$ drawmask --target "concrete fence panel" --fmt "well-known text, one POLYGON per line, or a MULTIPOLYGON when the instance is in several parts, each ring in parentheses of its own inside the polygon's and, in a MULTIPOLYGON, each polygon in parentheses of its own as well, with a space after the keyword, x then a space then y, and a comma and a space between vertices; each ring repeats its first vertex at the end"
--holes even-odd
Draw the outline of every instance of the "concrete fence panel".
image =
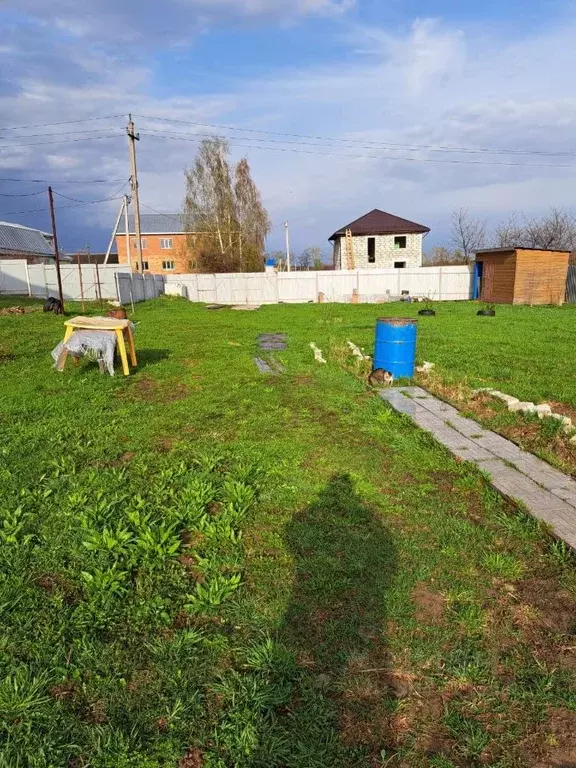
POLYGON ((188 298, 194 302, 230 304, 304 303, 318 301, 321 293, 326 302, 351 302, 355 293, 361 302, 375 302, 398 298, 404 290, 412 296, 442 300, 463 300, 471 298, 471 268, 464 266, 452 267, 430 267, 407 269, 391 269, 348 271, 303 271, 287 273, 271 273, 172 275, 165 277, 168 284, 178 283, 186 287, 188 298))

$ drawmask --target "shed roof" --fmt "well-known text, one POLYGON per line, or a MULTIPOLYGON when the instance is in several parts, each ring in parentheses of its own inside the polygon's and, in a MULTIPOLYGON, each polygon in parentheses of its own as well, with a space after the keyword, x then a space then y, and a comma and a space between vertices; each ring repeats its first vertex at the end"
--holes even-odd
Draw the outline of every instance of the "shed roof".
POLYGON ((46 238, 51 237, 42 231, 11 222, 0 222, 0 251, 14 253, 33 254, 48 257, 54 257, 53 248, 46 238))
MULTIPOLYGON (((184 220, 182 214, 171 214, 155 213, 153 214, 144 214, 140 216, 141 230, 142 235, 149 234, 177 234, 185 232, 184 220)), ((129 234, 135 234, 135 220, 133 215, 129 215, 129 234)), ((118 230, 118 234, 125 234, 125 230, 124 221, 122 220, 118 230)))
POLYGON ((347 225, 334 233, 329 239, 331 241, 344 236, 347 229, 351 229, 352 235, 415 234, 421 233, 422 234, 430 232, 429 228, 411 221, 377 209, 374 210, 347 225))
POLYGON ((510 246, 508 247, 501 247, 481 249, 476 251, 476 255, 506 253, 510 253, 516 251, 535 251, 545 253, 564 253, 568 254, 571 253, 570 249, 563 249, 543 248, 519 246, 510 246))

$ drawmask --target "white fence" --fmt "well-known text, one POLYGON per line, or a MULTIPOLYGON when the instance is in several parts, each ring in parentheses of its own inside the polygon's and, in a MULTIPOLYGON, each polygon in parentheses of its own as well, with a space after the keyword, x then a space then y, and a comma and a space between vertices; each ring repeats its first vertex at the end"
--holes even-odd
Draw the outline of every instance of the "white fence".
POLYGON ((164 293, 164 277, 161 275, 155 275, 147 274, 143 276, 137 273, 123 272, 116 272, 116 279, 118 300, 124 305, 128 305, 132 302, 137 302, 155 298, 164 293))
POLYGON ((326 302, 351 302, 355 293, 359 302, 378 302, 399 297, 403 291, 408 291, 412 297, 428 297, 434 300, 467 300, 471 298, 472 286, 472 268, 465 266, 450 267, 428 267, 408 269, 393 269, 346 271, 318 271, 282 273, 206 274, 172 275, 166 276, 167 285, 179 284, 185 287, 189 299, 194 302, 230 304, 261 304, 317 302, 321 294, 326 302))
MULTIPOLYGON (((132 274, 129 266, 117 265, 75 265, 66 263, 61 265, 61 272, 63 295, 65 299, 79 301, 83 297, 87 300, 107 299, 118 300, 122 303, 136 302, 156 297, 164 292, 164 280, 162 276, 132 274)), ((30 265, 24 260, 0 260, 0 294, 26 295, 39 298, 58 297, 58 289, 56 269, 54 265, 30 265)))

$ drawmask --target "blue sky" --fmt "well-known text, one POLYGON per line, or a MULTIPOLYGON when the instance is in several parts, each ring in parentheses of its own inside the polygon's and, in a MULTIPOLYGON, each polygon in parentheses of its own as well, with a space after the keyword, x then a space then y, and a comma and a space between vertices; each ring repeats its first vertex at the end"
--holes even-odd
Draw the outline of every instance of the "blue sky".
MULTIPOLYGON (((142 135, 138 148, 143 210, 180 211, 184 189, 183 168, 192 161, 199 134, 213 131, 229 134, 233 160, 246 153, 274 224, 290 220, 295 251, 317 244, 327 249, 331 232, 376 206, 430 226, 429 246, 448 241, 450 213, 462 205, 493 223, 518 210, 530 216, 553 205, 573 208, 576 191, 576 98, 572 81, 576 65, 576 7, 574 3, 488 0, 482 3, 363 0, 120 0, 19 0, 5 0, 0 9, 0 121, 3 127, 41 125, 0 132, 0 178, 18 178, 23 182, 0 181, 0 218, 48 229, 45 187, 26 180, 45 179, 66 198, 57 197, 60 238, 65 250, 73 251, 89 243, 93 250, 104 249, 116 215, 118 200, 82 206, 74 202, 115 197, 129 174, 124 115, 132 110, 142 135), (202 127, 200 123, 235 127, 234 132, 202 127), (85 122, 50 126, 52 122, 89 119, 85 122), (446 147, 480 151, 438 151, 446 147), (99 178, 106 184, 86 183, 99 178), (302 136, 329 137, 327 141, 302 136)), ((283 227, 277 225, 269 240, 270 251, 282 245, 283 227)))

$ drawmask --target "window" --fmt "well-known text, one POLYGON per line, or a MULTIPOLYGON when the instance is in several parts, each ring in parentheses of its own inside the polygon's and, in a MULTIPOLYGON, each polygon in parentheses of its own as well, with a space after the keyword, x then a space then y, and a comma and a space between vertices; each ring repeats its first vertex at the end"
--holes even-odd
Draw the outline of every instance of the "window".
MULTIPOLYGON (((142 265, 143 265, 143 269, 144 271, 148 271, 149 269, 149 265, 148 261, 143 260, 142 265)), ((140 265, 138 261, 136 261, 135 264, 135 270, 139 272, 140 266, 140 265)))
POLYGON ((189 260, 188 263, 188 269, 191 273, 192 272, 196 269, 196 262, 192 260, 189 260))
POLYGON ((407 237, 405 236, 396 236, 394 239, 394 247, 397 249, 405 249, 407 246, 407 237))
POLYGON ((175 268, 175 262, 171 260, 167 261, 163 261, 162 264, 162 268, 165 270, 174 270, 175 268))
POLYGON ((376 241, 375 237, 369 237, 367 241, 368 263, 375 263, 376 259, 376 241))
POLYGON ((399 262, 394 262, 394 268, 396 269, 405 268, 406 266, 406 262, 402 262, 398 261, 399 262))
POLYGON ((173 249, 173 239, 171 238, 161 238, 160 241, 160 248, 162 249, 169 250, 173 249))
MULTIPOLYGON (((146 238, 141 238, 141 245, 142 249, 146 249, 147 247, 147 242, 146 238)), ((132 248, 137 251, 137 241, 135 238, 132 242, 132 248)))

